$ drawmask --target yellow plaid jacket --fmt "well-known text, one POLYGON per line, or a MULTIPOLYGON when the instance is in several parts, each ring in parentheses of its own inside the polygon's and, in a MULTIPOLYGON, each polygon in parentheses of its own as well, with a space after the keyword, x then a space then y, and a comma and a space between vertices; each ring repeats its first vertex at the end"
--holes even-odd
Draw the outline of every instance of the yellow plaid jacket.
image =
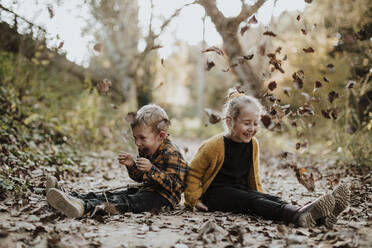
POLYGON ((153 166, 149 172, 145 172, 138 170, 136 166, 131 167, 127 167, 129 176, 134 180, 138 182, 145 182, 140 190, 147 191, 156 191, 168 200, 172 205, 174 207, 180 202, 181 196, 186 186, 186 177, 188 170, 188 166, 178 148, 167 138, 159 147, 157 151, 150 157, 140 153, 139 156, 149 159, 153 166))

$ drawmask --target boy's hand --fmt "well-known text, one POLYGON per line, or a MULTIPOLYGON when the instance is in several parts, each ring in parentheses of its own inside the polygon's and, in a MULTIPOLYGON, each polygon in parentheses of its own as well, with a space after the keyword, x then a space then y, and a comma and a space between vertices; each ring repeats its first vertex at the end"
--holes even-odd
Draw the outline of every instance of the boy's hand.
POLYGON ((138 158, 136 161, 137 168, 142 171, 146 172, 150 171, 153 165, 151 163, 148 159, 144 158, 138 158))
POLYGON ((132 167, 134 164, 134 160, 131 154, 125 152, 121 152, 120 154, 119 152, 118 159, 119 163, 128 167, 132 167))

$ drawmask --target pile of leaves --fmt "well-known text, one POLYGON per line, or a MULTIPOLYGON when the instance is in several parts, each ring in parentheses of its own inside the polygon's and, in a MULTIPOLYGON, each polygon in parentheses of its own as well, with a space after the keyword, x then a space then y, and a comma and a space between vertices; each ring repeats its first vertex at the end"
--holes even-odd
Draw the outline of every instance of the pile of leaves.
POLYGON ((25 193, 30 190, 35 193, 42 193, 43 181, 39 178, 47 173, 51 173, 57 176, 61 176, 66 172, 77 172, 77 166, 80 162, 80 156, 75 142, 69 136, 58 131, 56 127, 56 123, 44 120, 40 116, 35 114, 35 107, 36 102, 26 104, 19 95, 19 92, 9 84, 4 85, 0 80, 0 161, 1 165, 0 170, 0 198, 5 198, 7 193, 25 193))

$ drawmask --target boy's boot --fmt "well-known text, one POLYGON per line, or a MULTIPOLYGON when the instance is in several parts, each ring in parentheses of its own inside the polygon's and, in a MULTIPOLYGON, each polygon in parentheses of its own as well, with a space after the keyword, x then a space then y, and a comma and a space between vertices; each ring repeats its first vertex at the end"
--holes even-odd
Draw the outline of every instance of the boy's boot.
POLYGON ((331 194, 327 194, 314 201, 301 207, 293 205, 288 204, 283 207, 282 218, 284 221, 291 222, 301 227, 311 227, 315 225, 317 220, 325 217, 329 215, 333 211, 335 204, 335 199, 331 194))
POLYGON ((69 196, 65 193, 55 188, 52 188, 47 191, 47 200, 50 205, 54 208, 60 211, 67 216, 77 218, 83 216, 84 212, 84 204, 82 200, 69 196))
POLYGON ((64 191, 64 190, 58 183, 58 182, 57 178, 53 176, 47 175, 46 180, 46 192, 50 191, 49 190, 49 189, 54 188, 58 189, 62 191, 64 191))
POLYGON ((334 224, 336 224, 337 220, 337 216, 347 208, 350 202, 350 192, 347 184, 340 184, 333 190, 332 194, 335 200, 335 206, 333 210, 330 214, 324 218, 324 223, 328 228, 332 228, 334 224))

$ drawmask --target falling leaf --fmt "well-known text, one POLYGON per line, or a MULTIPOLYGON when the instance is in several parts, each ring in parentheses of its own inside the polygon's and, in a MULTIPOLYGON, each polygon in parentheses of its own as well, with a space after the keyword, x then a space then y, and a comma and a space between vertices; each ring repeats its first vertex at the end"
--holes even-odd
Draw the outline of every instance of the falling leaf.
POLYGON ((320 81, 316 81, 314 84, 314 90, 312 91, 315 91, 322 87, 322 85, 320 81))
POLYGON ((270 91, 274 91, 277 87, 277 85, 276 81, 271 81, 268 85, 268 87, 270 91))
POLYGON ((287 59, 287 55, 284 55, 283 59, 281 60, 286 61, 287 59))
POLYGON ((283 90, 284 94, 288 96, 289 97, 290 96, 289 93, 291 90, 291 88, 289 87, 283 87, 283 90))
POLYGON ((324 75, 323 80, 328 83, 331 81, 325 76, 324 75))
POLYGON ((303 106, 299 107, 298 114, 302 116, 302 115, 313 116, 314 114, 314 110, 313 106, 309 103, 305 103, 303 106))
POLYGON ((330 112, 330 110, 321 110, 321 112, 323 116, 324 117, 328 119, 331 119, 330 112))
POLYGON ((240 85, 237 85, 236 87, 235 85, 235 89, 240 93, 244 94, 245 92, 244 88, 240 85))
POLYGON ((358 129, 354 126, 349 124, 346 126, 346 131, 350 134, 352 134, 356 132, 357 130, 358 129))
POLYGON ((266 55, 268 56, 267 57, 271 58, 270 59, 269 64, 273 65, 275 69, 279 70, 282 73, 284 73, 284 71, 281 66, 281 61, 276 58, 276 54, 274 53, 270 53, 266 55))
MULTIPOLYGON (((305 29, 301 29, 302 34, 306 35, 307 33, 305 29)), ((305 49, 304 51, 306 52, 305 49)), ((312 52, 313 52, 313 51, 312 50, 312 52)))
POLYGON ((276 108, 271 107, 270 114, 270 115, 274 116, 278 113, 277 112, 275 109, 276 108))
POLYGON ((206 70, 208 71, 212 70, 210 69, 213 68, 215 65, 216 64, 212 61, 207 60, 207 65, 206 70))
POLYGON ((98 83, 96 87, 98 91, 101 94, 103 94, 107 93, 112 85, 112 82, 108 79, 104 79, 102 80, 98 83))
POLYGON ((254 14, 248 21, 248 24, 257 24, 258 22, 254 14))
POLYGON ((223 56, 224 56, 224 52, 219 48, 215 46, 211 46, 213 47, 210 47, 202 51, 202 53, 209 52, 215 52, 220 55, 223 56))
POLYGON ((188 153, 189 149, 189 148, 185 146, 184 148, 183 146, 183 149, 186 155, 188 153))
POLYGON ((249 26, 247 25, 243 27, 242 27, 240 31, 241 36, 243 36, 245 32, 249 29, 249 26))
POLYGON ((161 45, 157 45, 153 46, 150 50, 153 50, 158 49, 164 47, 161 45))
POLYGON ((354 87, 356 83, 355 81, 351 80, 349 80, 346 86, 347 89, 351 89, 354 88, 354 87))
POLYGON ((136 119, 137 113, 135 112, 130 112, 126 115, 125 120, 130 124, 134 123, 134 122, 136 119))
POLYGON ((300 143, 296 143, 296 150, 299 150, 301 148, 301 144, 300 143))
POLYGON ((338 114, 338 112, 336 108, 335 108, 333 109, 332 109, 331 113, 331 117, 335 120, 337 120, 338 114))
POLYGON ((264 44, 260 46, 259 49, 259 53, 262 57, 263 56, 265 55, 265 51, 266 49, 265 44, 264 44))
POLYGON ((50 18, 52 19, 54 17, 54 13, 53 9, 51 5, 50 4, 47 8, 49 13, 50 18))
POLYGON ((255 54, 251 54, 247 55, 245 55, 242 57, 246 60, 250 60, 253 59, 254 55, 255 54))
POLYGON ((292 74, 292 77, 294 81, 296 84, 295 83, 296 88, 301 89, 303 88, 303 81, 300 76, 302 74, 300 73, 296 72, 292 74))
POLYGON ((310 4, 311 2, 312 4, 312 0, 305 0, 305 2, 310 4))
POLYGON ((298 168, 296 164, 293 163, 289 166, 294 170, 299 183, 303 185, 308 190, 312 192, 315 190, 315 186, 314 177, 312 173, 308 173, 306 169, 304 168, 298 168))
POLYGON ((330 72, 335 72, 335 68, 333 64, 330 63, 325 66, 329 69, 330 72))
POLYGON ((298 20, 296 21, 300 21, 301 17, 299 14, 296 19, 298 20))
POLYGON ((160 82, 159 85, 158 85, 153 89, 156 90, 164 85, 164 82, 160 82))
POLYGON ((276 53, 280 54, 282 49, 283 48, 279 46, 275 51, 275 53, 276 53))
POLYGON ((204 108, 204 112, 207 114, 208 118, 210 124, 215 124, 221 121, 222 118, 221 117, 218 113, 210 109, 206 108, 205 110, 204 108))
POLYGON ((62 42, 60 42, 57 48, 57 50, 62 48, 64 44, 63 40, 62 42))
POLYGON ((314 49, 311 47, 307 47, 309 48, 303 48, 302 50, 306 53, 314 53, 314 49))
POLYGON ((305 97, 306 101, 310 101, 311 98, 309 94, 305 92, 301 92, 301 95, 305 97))
POLYGON ((263 35, 272 36, 272 37, 276 37, 277 35, 271 31, 267 31, 263 33, 263 35))
POLYGON ((339 97, 339 94, 337 92, 333 91, 331 91, 330 93, 329 91, 328 98, 329 102, 332 103, 335 99, 339 97))
POLYGON ((96 43, 93 48, 94 50, 100 53, 102 50, 102 44, 100 43, 96 43))
POLYGON ((261 115, 261 121, 266 128, 269 128, 272 122, 271 117, 268 115, 261 115))
POLYGON ((161 58, 161 64, 164 68, 165 67, 164 64, 164 58, 161 58))

